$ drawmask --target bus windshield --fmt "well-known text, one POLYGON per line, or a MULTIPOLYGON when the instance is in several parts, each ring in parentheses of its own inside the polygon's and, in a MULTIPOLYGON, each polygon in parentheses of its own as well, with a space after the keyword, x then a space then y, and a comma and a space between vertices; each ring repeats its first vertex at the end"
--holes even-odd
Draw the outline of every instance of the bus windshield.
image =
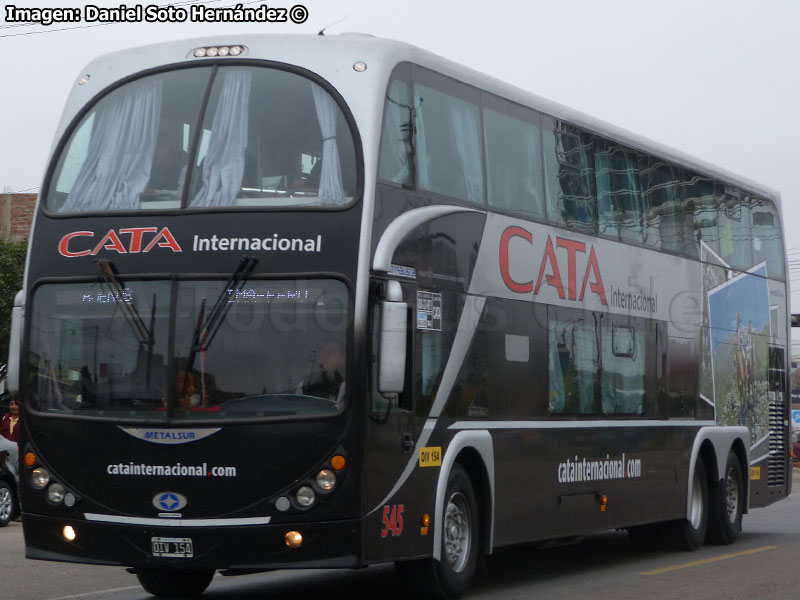
POLYGON ((97 283, 47 284, 37 288, 34 298, 29 361, 32 407, 40 411, 103 417, 157 419, 222 419, 333 414, 342 408, 345 396, 346 342, 349 297, 345 285, 335 280, 252 280, 237 289, 226 289, 225 281, 126 281, 120 288, 102 287, 97 283), (215 328, 208 327, 211 307, 219 298, 225 306, 215 328), (173 298, 175 303, 174 341, 170 341, 170 314, 173 298))
POLYGON ((201 209, 228 207, 344 206, 355 196, 356 166, 353 138, 343 111, 331 95, 316 83, 288 70, 250 66, 203 66, 145 76, 115 88, 92 106, 72 132, 59 157, 45 197, 48 210, 58 213, 146 210, 201 209))

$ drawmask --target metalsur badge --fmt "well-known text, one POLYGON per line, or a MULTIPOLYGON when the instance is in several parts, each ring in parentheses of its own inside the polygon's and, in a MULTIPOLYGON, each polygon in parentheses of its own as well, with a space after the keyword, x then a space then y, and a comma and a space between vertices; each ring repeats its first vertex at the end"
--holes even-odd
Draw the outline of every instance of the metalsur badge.
POLYGON ((203 439, 221 430, 221 428, 194 428, 190 429, 184 428, 178 429, 150 428, 141 428, 120 426, 120 429, 132 436, 148 442, 162 444, 183 444, 203 439))

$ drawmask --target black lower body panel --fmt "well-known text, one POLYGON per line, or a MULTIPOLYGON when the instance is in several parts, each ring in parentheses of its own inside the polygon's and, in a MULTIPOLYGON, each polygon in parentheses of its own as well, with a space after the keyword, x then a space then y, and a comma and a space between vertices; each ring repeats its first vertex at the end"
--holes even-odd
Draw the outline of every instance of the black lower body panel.
POLYGON ((155 568, 209 569, 342 568, 363 566, 361 547, 361 522, 357 520, 279 524, 239 527, 167 527, 101 523, 25 514, 23 520, 27 558, 56 561, 155 568), (193 556, 188 558, 153 556, 151 539, 155 537, 168 538, 188 538, 192 540, 193 556), (304 542, 297 548, 288 547, 285 540, 286 533, 293 530, 300 531, 304 542), (62 535, 63 527, 71 525, 77 534, 75 540, 69 543, 62 535))

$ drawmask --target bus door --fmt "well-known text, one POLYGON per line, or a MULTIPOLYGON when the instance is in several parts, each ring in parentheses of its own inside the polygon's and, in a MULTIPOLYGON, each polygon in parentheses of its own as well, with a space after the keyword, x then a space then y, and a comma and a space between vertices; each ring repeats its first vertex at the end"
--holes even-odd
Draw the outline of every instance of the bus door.
POLYGON ((382 319, 387 307, 384 287, 385 281, 373 285, 374 295, 370 315, 370 383, 367 404, 368 417, 365 449, 364 510, 366 516, 364 537, 368 561, 402 556, 408 549, 405 541, 409 539, 410 523, 406 518, 407 501, 403 497, 404 483, 410 477, 409 465, 415 464, 413 452, 419 432, 413 409, 413 383, 415 376, 413 354, 414 340, 413 313, 417 287, 414 282, 393 282, 402 293, 402 302, 405 306, 405 365, 401 392, 387 393, 379 391, 379 364, 381 351, 382 319))

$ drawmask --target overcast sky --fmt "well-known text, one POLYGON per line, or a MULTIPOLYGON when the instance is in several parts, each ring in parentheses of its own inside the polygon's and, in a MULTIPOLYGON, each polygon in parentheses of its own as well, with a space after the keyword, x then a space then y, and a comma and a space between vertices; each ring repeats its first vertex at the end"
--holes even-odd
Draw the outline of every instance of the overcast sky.
MULTIPOLYGON (((58 120, 67 94, 84 65, 99 54, 146 43, 224 33, 314 33, 329 25, 328 34, 356 31, 405 41, 424 48, 707 161, 776 189, 782 195, 787 248, 800 260, 800 183, 796 140, 800 140, 797 93, 800 89, 800 2, 793 0, 671 0, 667 2, 640 0, 494 0, 490 2, 417 0, 307 0, 308 20, 303 24, 114 24, 86 27, 87 23, 23 27, 0 20, 0 191, 38 191, 58 120)), ((16 6, 35 8, 58 6, 84 7, 82 3, 18 0, 16 6)), ((800 266, 794 284, 794 310, 800 312, 800 266)), ((268 6, 288 8, 297 3, 292 0, 273 0, 268 6)), ((96 0, 98 6, 117 7, 125 1, 96 0)), ((217 0, 209 6, 233 6, 236 0, 217 0)), ((246 6, 262 4, 243 0, 246 6)))

